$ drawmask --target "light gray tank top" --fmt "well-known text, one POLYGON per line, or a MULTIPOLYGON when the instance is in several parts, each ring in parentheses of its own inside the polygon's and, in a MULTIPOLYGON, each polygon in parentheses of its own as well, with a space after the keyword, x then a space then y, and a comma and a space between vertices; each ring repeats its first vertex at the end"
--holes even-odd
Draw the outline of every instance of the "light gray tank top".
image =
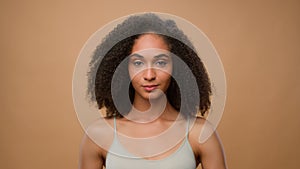
POLYGON ((142 158, 134 156, 134 157, 123 147, 117 138, 116 119, 114 119, 114 137, 113 142, 107 154, 106 159, 106 169, 196 169, 196 163, 193 151, 190 144, 188 140, 188 125, 187 130, 186 136, 180 147, 172 154, 163 159, 153 160, 149 160, 142 158), (129 156, 121 156, 116 154, 126 154, 129 156), (110 153, 115 152, 117 153, 110 153))

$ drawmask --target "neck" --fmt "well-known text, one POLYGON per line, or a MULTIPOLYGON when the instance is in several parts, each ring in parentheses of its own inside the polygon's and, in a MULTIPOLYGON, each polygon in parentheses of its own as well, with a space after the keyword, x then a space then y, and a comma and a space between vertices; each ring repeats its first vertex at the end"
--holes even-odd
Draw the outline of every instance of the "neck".
POLYGON ((130 117, 132 117, 132 120, 142 122, 150 122, 155 120, 162 119, 175 120, 178 114, 178 113, 168 101, 165 95, 151 100, 146 99, 142 99, 138 97, 135 97, 134 101, 133 106, 134 107, 129 114, 130 117))
POLYGON ((134 108, 138 110, 139 111, 144 112, 150 109, 151 108, 151 104, 156 107, 161 106, 161 104, 165 103, 166 101, 165 102, 165 97, 161 96, 161 97, 154 99, 151 100, 151 101, 148 99, 140 99, 139 97, 135 97, 133 104, 134 108))

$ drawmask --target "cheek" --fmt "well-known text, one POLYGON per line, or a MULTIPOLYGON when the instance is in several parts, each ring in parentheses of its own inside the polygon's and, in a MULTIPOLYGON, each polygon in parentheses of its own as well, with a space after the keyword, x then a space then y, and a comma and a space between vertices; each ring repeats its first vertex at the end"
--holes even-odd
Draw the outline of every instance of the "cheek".
POLYGON ((136 79, 137 73, 134 68, 133 68, 130 66, 128 66, 128 71, 130 79, 131 80, 133 80, 135 77, 136 79))
POLYGON ((161 72, 161 77, 165 79, 166 80, 171 79, 173 68, 173 66, 170 66, 166 67, 163 71, 159 71, 161 72))
POLYGON ((130 71, 129 69, 129 77, 133 86, 136 86, 137 82, 138 84, 141 78, 140 75, 141 77, 141 73, 137 73, 136 71, 131 71, 133 70, 130 71))
POLYGON ((160 76, 161 78, 160 77, 161 81, 165 82, 166 85, 170 85, 169 84, 171 80, 171 74, 164 72, 162 72, 160 76))
POLYGON ((144 69, 142 68, 135 68, 134 66, 130 65, 128 67, 128 71, 130 79, 132 80, 141 78, 142 74, 144 69))

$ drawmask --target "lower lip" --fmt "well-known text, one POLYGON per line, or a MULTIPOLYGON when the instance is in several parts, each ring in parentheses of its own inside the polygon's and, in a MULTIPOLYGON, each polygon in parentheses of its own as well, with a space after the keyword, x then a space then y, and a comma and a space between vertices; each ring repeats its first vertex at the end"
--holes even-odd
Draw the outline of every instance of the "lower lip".
POLYGON ((147 91, 152 91, 156 89, 158 87, 156 86, 150 86, 152 87, 148 86, 150 87, 145 86, 144 89, 147 91))

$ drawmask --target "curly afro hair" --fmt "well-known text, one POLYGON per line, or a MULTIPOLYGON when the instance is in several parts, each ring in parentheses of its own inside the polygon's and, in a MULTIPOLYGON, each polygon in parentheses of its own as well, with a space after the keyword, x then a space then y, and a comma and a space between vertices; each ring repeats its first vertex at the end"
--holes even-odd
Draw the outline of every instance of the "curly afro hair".
MULTIPOLYGON (((131 16, 115 27, 102 41, 97 47, 90 62, 90 70, 88 73, 88 94, 92 102, 96 101, 99 109, 106 107, 106 118, 117 117, 122 117, 131 110, 131 104, 123 104, 121 110, 116 108, 111 91, 112 78, 117 73, 117 87, 113 87, 114 93, 120 93, 119 97, 124 96, 124 87, 128 86, 130 80, 127 66, 122 66, 118 72, 115 71, 122 61, 126 61, 127 56, 131 54, 132 48, 136 40, 143 34, 152 33, 162 37, 164 41, 168 44, 171 54, 178 57, 172 57, 173 61, 173 69, 171 82, 166 94, 167 98, 171 105, 185 117, 197 116, 199 112, 203 116, 209 110, 211 103, 210 99, 211 93, 211 84, 206 70, 204 65, 196 53, 192 44, 187 37, 177 26, 173 20, 164 20, 152 13, 131 16), (179 62, 176 62, 176 58, 183 61, 188 67, 186 68, 179 66, 179 62), (191 85, 193 80, 196 81, 196 89, 191 85), (181 78, 174 80, 174 75, 181 78), (177 81, 184 85, 179 87, 177 81), (184 93, 179 91, 184 91, 184 93)), ((134 89, 130 83, 129 90, 129 96, 131 103, 134 101, 134 89)), ((128 91, 126 91, 128 96, 128 91)))

